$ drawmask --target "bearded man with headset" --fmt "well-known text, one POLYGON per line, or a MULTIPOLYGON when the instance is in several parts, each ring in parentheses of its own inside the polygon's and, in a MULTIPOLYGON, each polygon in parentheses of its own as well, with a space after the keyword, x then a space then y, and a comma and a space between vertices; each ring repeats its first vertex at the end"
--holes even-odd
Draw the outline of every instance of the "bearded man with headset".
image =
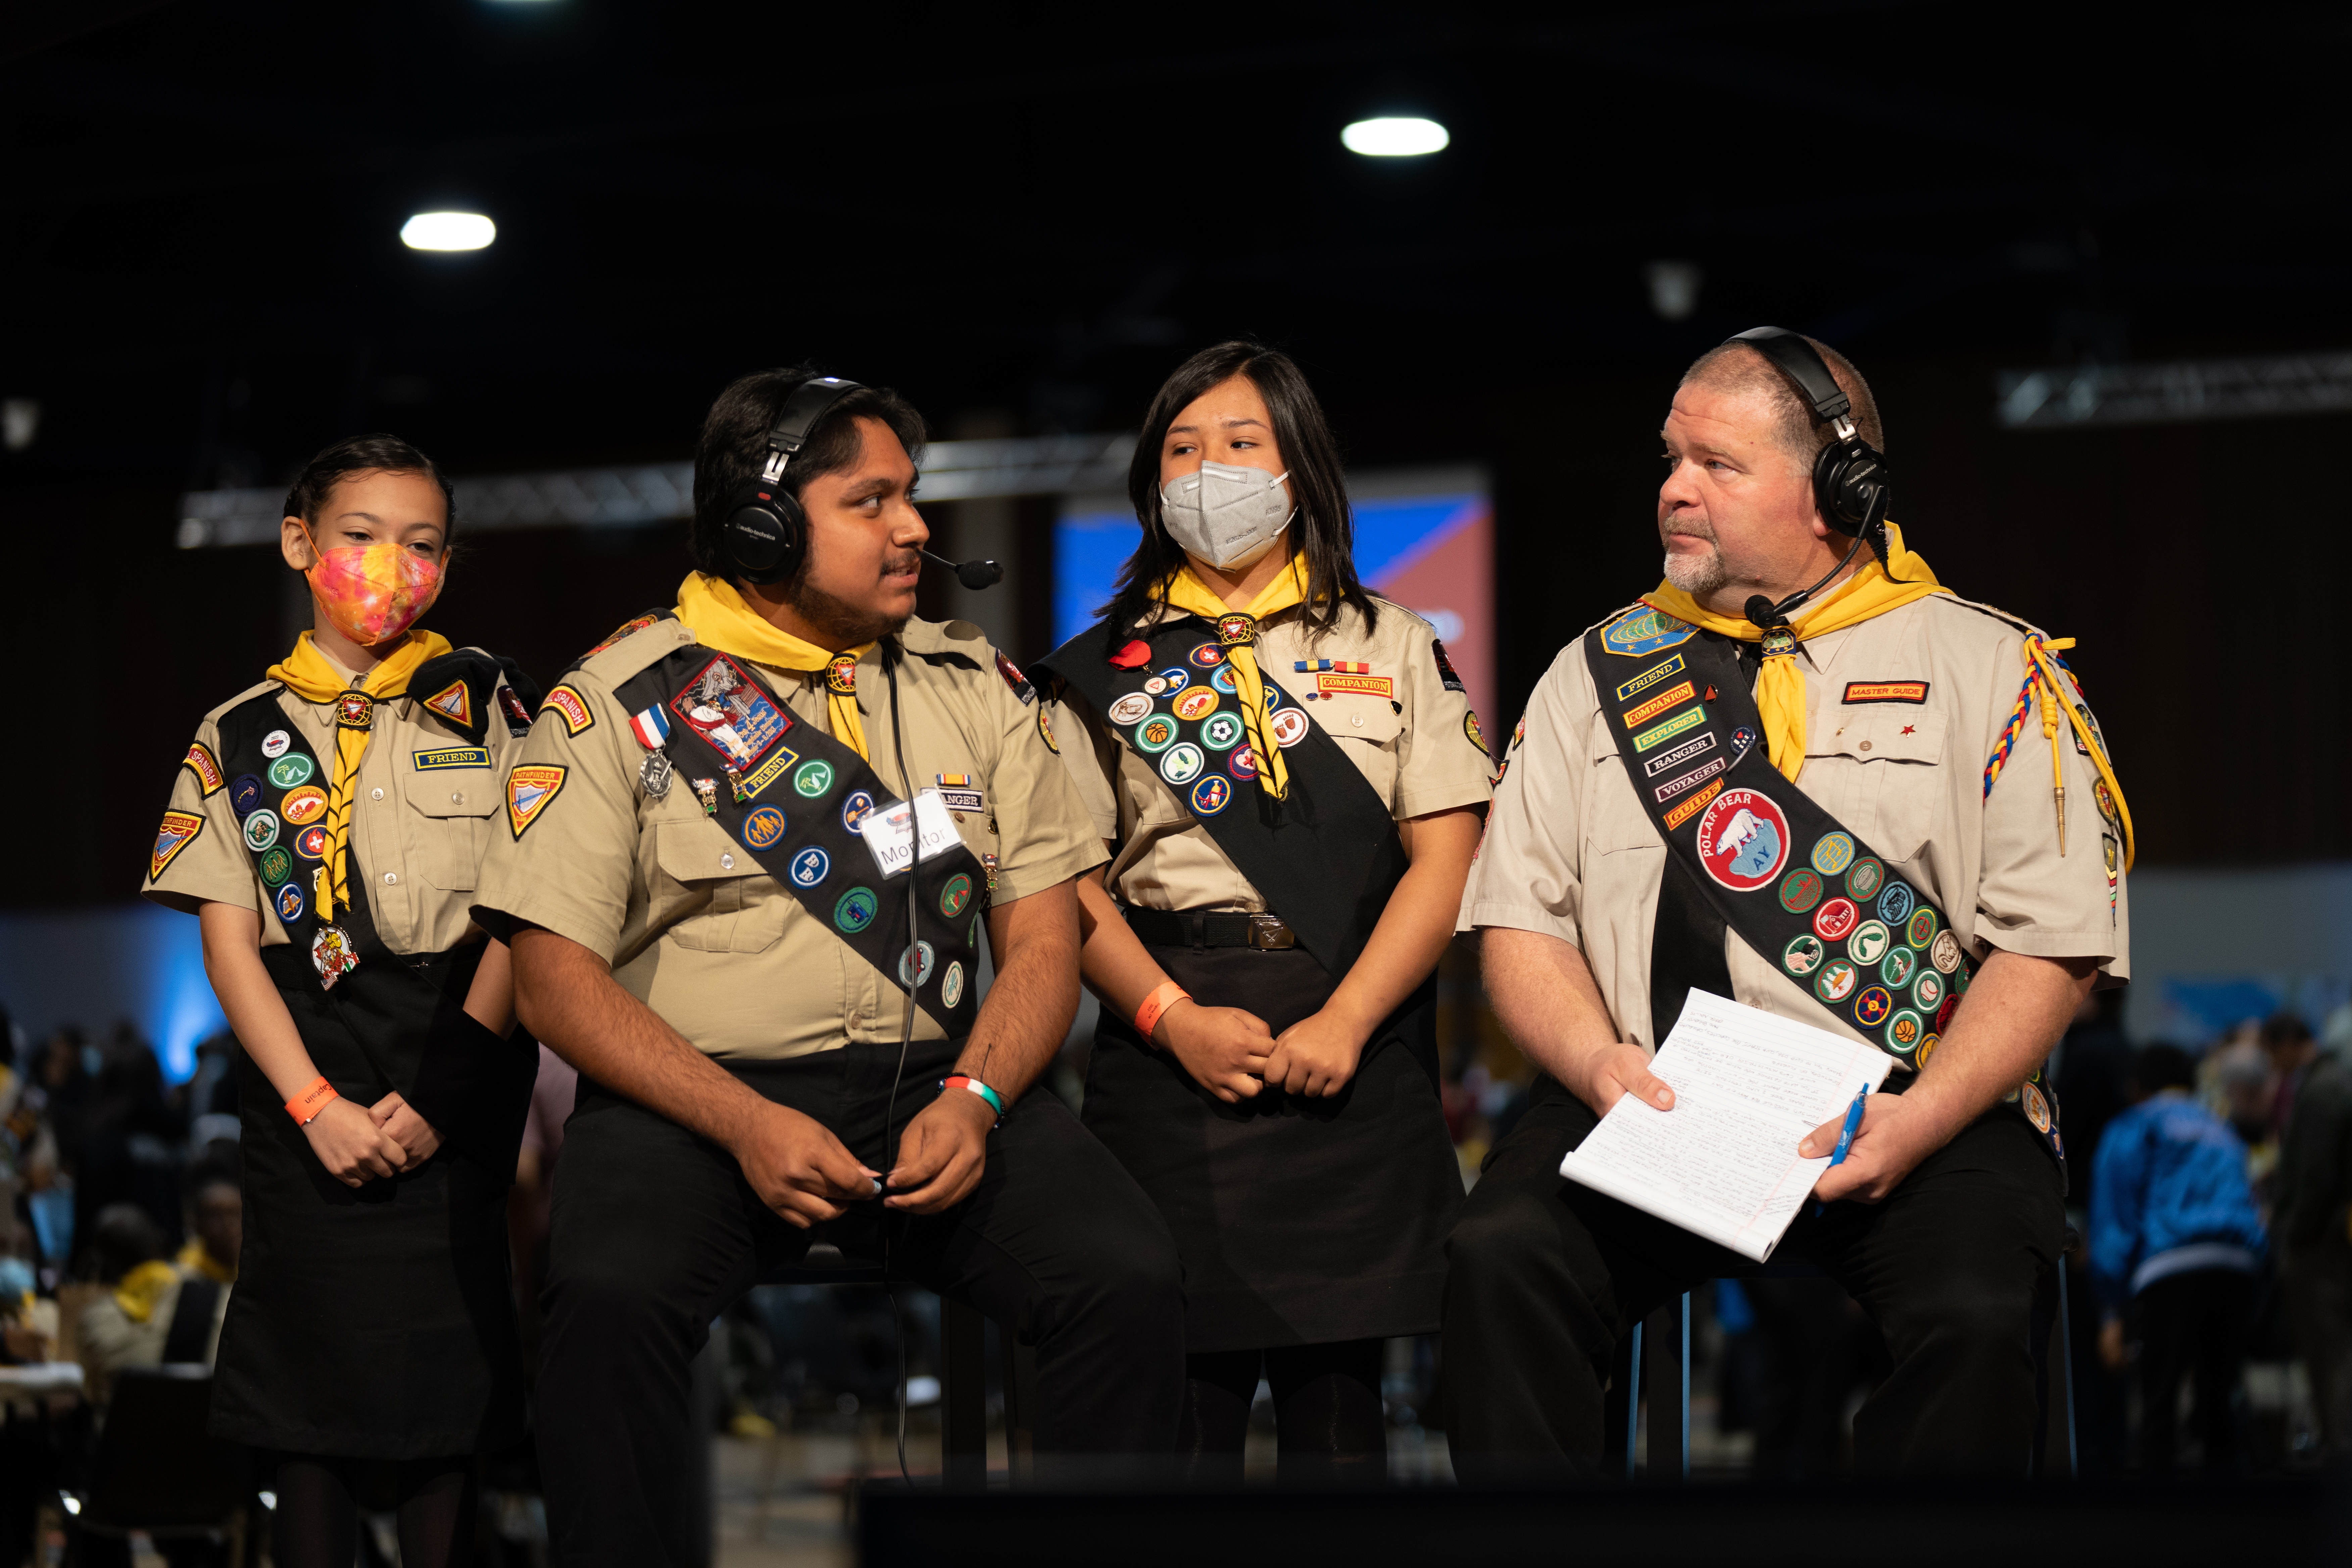
MULTIPOLYGON (((1685 373, 1662 432, 1668 470, 1657 504, 1666 582, 1561 651, 1511 739, 1461 923, 1482 932, 1483 978, 1505 1028, 1542 1071, 1527 1113, 1494 1152, 1453 1234, 1444 1323, 1452 1458, 1470 1482, 1570 1477, 1597 1464, 1603 1441, 1602 1384, 1617 1345, 1652 1308, 1705 1279, 1749 1268, 1738 1255, 1561 1176, 1561 1161, 1625 1093, 1671 1111, 1675 1096, 1647 1067, 1694 987, 1874 1045, 1895 1058, 1844 1162, 1827 1169, 1774 1258, 1815 1262, 1851 1290, 1884 1333, 1895 1370, 1855 1417, 1855 1453, 1864 1468, 1917 1474, 2024 1474, 2036 1429, 2035 1355, 2052 1321, 2067 1150, 2041 1064, 2089 990, 2127 979, 2128 815, 2060 640, 1945 589, 1885 515, 1888 479, 1874 400, 1850 363, 1812 340, 1767 327, 1728 340, 1685 373)), ((1841 1130, 1835 1120, 1809 1134, 1797 1153, 1829 1155, 1841 1130)))
POLYGON ((923 421, 894 393, 794 371, 739 380, 713 405, 697 447, 693 561, 674 608, 636 617, 587 654, 550 693, 509 780, 506 828, 488 856, 474 914, 514 950, 519 1014, 582 1074, 554 1188, 537 1424, 559 1561, 632 1565, 689 1560, 697 1531, 688 1370, 714 1317, 754 1282, 822 1237, 883 1261, 887 1272, 974 1302, 1037 1350, 1037 1468, 1047 1478, 1171 1452, 1184 1372, 1182 1299, 1174 1244, 1149 1198, 1058 1100, 1027 1090, 1063 1041, 1077 1003, 1076 879, 1105 857, 1027 680, 969 624, 912 617, 928 528, 911 502, 923 421), (996 968, 984 1001, 975 980, 983 925, 996 968))

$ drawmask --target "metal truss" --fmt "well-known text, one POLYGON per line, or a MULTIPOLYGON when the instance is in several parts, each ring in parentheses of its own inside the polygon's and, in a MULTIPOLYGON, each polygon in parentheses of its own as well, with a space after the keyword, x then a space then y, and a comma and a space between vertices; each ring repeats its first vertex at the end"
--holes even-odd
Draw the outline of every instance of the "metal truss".
POLYGON ((2005 428, 2043 428, 2093 425, 2135 425, 2234 419, 2352 410, 2352 353, 2332 353, 2129 365, 2100 365, 1999 373, 1996 379, 1995 423, 2005 428))

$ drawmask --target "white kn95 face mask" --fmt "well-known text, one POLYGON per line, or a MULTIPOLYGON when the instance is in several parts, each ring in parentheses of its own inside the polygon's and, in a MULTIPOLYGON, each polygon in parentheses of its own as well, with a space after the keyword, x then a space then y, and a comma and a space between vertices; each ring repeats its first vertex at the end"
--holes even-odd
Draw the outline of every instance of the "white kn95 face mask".
POLYGON ((1161 488, 1161 517, 1171 537, 1188 552, 1226 572, 1250 566, 1274 546, 1295 511, 1283 483, 1288 471, 1276 475, 1255 468, 1203 461, 1198 472, 1173 479, 1161 488))

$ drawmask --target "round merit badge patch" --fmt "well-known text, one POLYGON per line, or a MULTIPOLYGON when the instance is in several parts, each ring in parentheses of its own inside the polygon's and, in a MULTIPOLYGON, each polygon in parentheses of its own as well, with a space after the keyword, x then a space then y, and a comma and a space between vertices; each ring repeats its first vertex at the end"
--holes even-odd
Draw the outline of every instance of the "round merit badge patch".
POLYGON ((1256 752, 1250 746, 1243 745, 1235 748, 1227 758, 1227 770, 1236 780, 1245 782, 1253 780, 1257 776, 1256 752))
POLYGON ((1169 689, 1167 679, 1161 676, 1154 676, 1146 679, 1143 685, 1143 693, 1154 697, 1164 694, 1169 689))
POLYGON ((290 922, 299 919, 304 910, 304 900, 299 887, 289 882, 278 889, 275 896, 276 908, 281 922, 290 922))
POLYGON ((1946 986, 1943 977, 1931 967, 1918 973, 1913 991, 1914 1001, 1922 1011, 1932 1016, 1939 1006, 1946 993, 1946 986))
POLYGON ((1779 895, 1784 908, 1792 913, 1803 913, 1811 910, 1819 902, 1824 889, 1821 877, 1811 868, 1801 867, 1790 873, 1781 883, 1779 895))
POLYGON ((1886 925, 1879 921, 1865 921, 1854 930, 1848 941, 1848 952, 1858 963, 1866 967, 1876 964, 1886 953, 1894 941, 1892 933, 1886 925))
POLYGON ((1788 857, 1790 828, 1780 807, 1759 791, 1743 788, 1725 791, 1707 805, 1699 821, 1696 844, 1704 866, 1715 881, 1735 891, 1753 891, 1770 883, 1788 857))
POLYGON ((2035 1085, 2028 1083, 2021 1086, 2021 1098, 2026 1116, 2039 1132, 2048 1133, 2053 1123, 2046 1099, 2035 1085))
POLYGON ((1269 726, 1273 738, 1282 749, 1288 749, 1303 739, 1307 731, 1309 721, 1303 709, 1290 708, 1273 714, 1269 726))
POLYGON ((1168 749, 1160 758, 1159 768, 1163 778, 1171 784, 1181 786, 1189 784, 1201 773, 1205 764, 1204 755, 1200 747, 1191 742, 1181 742, 1168 749))
POLYGON ((1841 897, 1828 900, 1815 911, 1812 923, 1814 933, 1823 941, 1832 942, 1843 940, 1852 932, 1860 921, 1860 910, 1852 900, 1841 897))
POLYGON ((1219 692, 1226 696, 1237 696, 1237 683, 1230 664, 1222 665, 1211 673, 1209 679, 1211 686, 1219 692))
POLYGON ((898 967, 898 977, 902 984, 919 990, 929 980, 935 968, 936 950, 929 941, 920 941, 901 953, 898 967))
POLYGON ((859 790, 852 793, 845 798, 841 812, 841 819, 845 827, 853 834, 861 833, 863 822, 875 811, 875 802, 869 792, 859 790))
POLYGON ((1223 810, 1232 800, 1232 788, 1224 777, 1212 773, 1193 785, 1189 797, 1192 808, 1196 816, 1213 816, 1223 810))
POLYGON ((259 867, 265 884, 273 887, 288 882, 292 871, 292 858, 283 846, 268 850, 260 858, 259 867))
POLYGON ((1143 692, 1131 692, 1118 699, 1111 704, 1107 712, 1107 716, 1112 723, 1123 727, 1132 724, 1139 721, 1151 711, 1152 704, 1150 696, 1143 692))
POLYGON ((1156 754, 1174 744, 1179 733, 1178 723, 1170 714, 1153 714, 1135 728, 1132 743, 1142 752, 1156 754))
POLYGON ((1222 650, 1214 644, 1203 644, 1195 647, 1188 657, 1192 665, 1204 669, 1212 668, 1223 661, 1224 656, 1222 650))
POLYGON ((313 825, 298 835, 293 842, 295 852, 306 860, 322 861, 329 847, 329 836, 323 825, 313 825))
POLYGON ((301 826, 321 818, 327 812, 329 802, 327 793, 316 785, 306 785, 289 792, 280 803, 279 810, 284 821, 290 826, 301 826))
POLYGON ((794 885, 805 889, 813 889, 822 884, 830 871, 829 854, 822 847, 811 846, 795 855, 791 864, 790 876, 794 885))
POLYGON ((1244 726, 1240 715, 1228 711, 1212 713, 1202 725, 1200 733, 1200 742, 1210 750, 1222 752, 1228 750, 1240 742, 1244 732, 1244 726))
POLYGON ((1916 955, 1909 949, 1898 946, 1887 953, 1881 966, 1880 978, 1891 988, 1899 990, 1908 982, 1917 963, 1916 955))
POLYGON ((1814 983, 1815 993, 1825 1002, 1832 1004, 1841 1003, 1853 993, 1859 981, 1859 973, 1852 963, 1843 959, 1832 959, 1822 966, 1814 983))
POLYGON ((229 783, 233 812, 241 819, 259 807, 262 798, 262 782, 259 776, 248 773, 239 775, 229 783))
POLYGON ((1790 974, 1800 976, 1810 974, 1821 966, 1826 951, 1821 940, 1810 934, 1802 934, 1790 941, 1784 951, 1783 966, 1790 974))
POLYGON ((1841 831, 1827 834, 1816 842, 1810 858, 1812 868, 1824 878, 1835 877, 1843 873, 1853 861, 1856 852, 1854 842, 1849 835, 1841 831))
POLYGON ((260 749, 265 758, 275 759, 284 756, 290 748, 291 741, 289 732, 281 729, 270 731, 261 741, 260 749))
POLYGON ((257 853, 267 850, 276 844, 281 825, 277 814, 265 809, 256 811, 247 818, 244 824, 245 837, 249 848, 257 853))
POLYGON ((1854 1013, 1857 1020, 1866 1026, 1874 1026, 1885 1021, 1894 1010, 1894 1001, 1891 993, 1885 987, 1874 985, 1863 991, 1854 1000, 1854 1013))
POLYGON ((821 797, 830 790, 834 782, 834 769, 830 763, 821 759, 813 759, 800 765, 793 776, 793 785, 798 794, 811 799, 821 797))
POLYGON ((965 985, 965 971, 961 963, 958 961, 950 963, 942 977, 940 995, 943 1005, 951 1009, 959 1005, 962 997, 965 985))
POLYGON ((1939 1043, 1940 1036, 1930 1030, 1920 1041, 1914 1058, 1915 1067, 1921 1069, 1925 1068, 1932 1054, 1939 1043))
POLYGON ((315 773, 315 763, 308 754, 289 754, 271 763, 268 773, 270 783, 278 789, 289 789, 309 782, 315 773))
POLYGON ((960 915, 970 901, 973 891, 973 885, 969 875, 959 873, 950 879, 943 888, 939 901, 941 913, 950 919, 960 915))
POLYGON ((1845 873, 1845 885, 1848 895, 1865 905, 1875 898, 1884 883, 1885 877, 1883 864, 1874 858, 1864 857, 1855 860, 1845 873))
POLYGON ((1907 921, 1916 905, 1916 896, 1906 884, 1895 879, 1885 886, 1877 901, 1877 913, 1890 927, 1903 925, 1907 921))
POLYGON ((1188 669, 1180 666, 1160 671, 1158 678, 1164 683, 1161 689, 1171 693, 1181 690, 1190 683, 1192 678, 1188 669))
POLYGON ((784 814, 774 805, 760 806, 748 815, 744 820, 743 834, 745 843, 756 851, 772 848, 785 836, 787 822, 784 814))
POLYGON ((877 899, 873 889, 860 885, 846 891, 837 900, 834 913, 834 921, 838 929, 848 934, 861 933, 873 921, 877 911, 877 899))
POLYGON ((1908 945, 1916 949, 1927 949, 1934 939, 1939 923, 1936 912, 1930 908, 1918 908, 1914 910, 1906 927, 1905 939, 1908 945))
POLYGON ((1963 956, 1958 940, 1948 927, 1937 934, 1928 950, 1928 961, 1939 971, 1948 975, 1959 967, 1963 956))
POLYGON ((1924 1037, 1924 1023, 1918 1014, 1908 1010, 1895 1012, 1888 1024, 1885 1032, 1885 1041, 1890 1049, 1906 1055, 1912 1053, 1924 1037))
POLYGON ((1220 700, 1219 694, 1209 687, 1198 687, 1185 692, 1174 703, 1174 710, 1179 718, 1187 721, 1194 721, 1205 717, 1216 709, 1220 700))

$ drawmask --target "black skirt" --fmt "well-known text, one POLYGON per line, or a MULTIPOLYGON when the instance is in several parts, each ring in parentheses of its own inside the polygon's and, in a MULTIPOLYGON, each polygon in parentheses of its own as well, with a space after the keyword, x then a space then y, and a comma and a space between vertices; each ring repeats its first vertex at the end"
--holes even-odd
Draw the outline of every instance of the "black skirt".
POLYGON ((364 962, 329 994, 299 983, 289 963, 271 967, 312 1060, 341 1096, 364 1108, 395 1087, 410 1096, 426 1038, 465 1030, 487 1064, 464 1126, 443 1125, 444 1146, 421 1168, 352 1189, 328 1173, 251 1058, 241 1060, 244 1233, 238 1275, 221 1333, 210 1422, 215 1434, 258 1447, 339 1457, 405 1459, 493 1451, 522 1435, 523 1394, 509 1259, 505 1208, 537 1050, 525 1037, 503 1041, 461 1012, 481 949, 426 959, 378 958, 364 962))
MULTIPOLYGON (((1458 1166, 1442 1115, 1437 1085, 1433 977, 1372 1033, 1350 1082, 1334 1098, 1266 1092, 1230 1106, 1198 1086, 1173 1058, 1141 1041, 1129 1022, 1104 1011, 1087 1075, 1083 1119, 1157 1204, 1176 1240, 1185 1268, 1188 1352, 1207 1352, 1434 1332, 1439 1328, 1444 1272, 1442 1244, 1463 1197, 1458 1166)), ((1318 1010, 1336 984, 1307 952, 1151 946, 1152 958, 1201 1005, 1239 1006, 1258 1015, 1276 1034, 1318 1010)))

